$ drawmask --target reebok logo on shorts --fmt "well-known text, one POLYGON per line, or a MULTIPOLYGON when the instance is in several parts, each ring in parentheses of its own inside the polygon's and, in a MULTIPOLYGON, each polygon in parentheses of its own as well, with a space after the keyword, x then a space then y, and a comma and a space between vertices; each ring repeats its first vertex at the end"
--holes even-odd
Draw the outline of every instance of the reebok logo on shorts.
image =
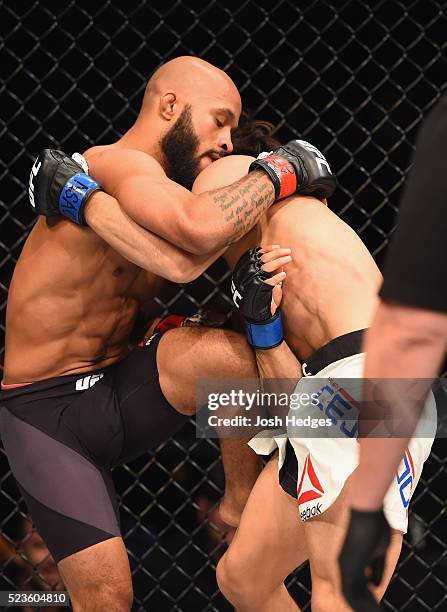
POLYGON ((303 522, 304 522, 313 517, 317 515, 321 514, 322 510, 321 509, 322 505, 321 503, 317 503, 317 504, 300 512, 300 517, 303 522))
POLYGON ((303 472, 299 484, 297 492, 298 506, 305 503, 322 497, 324 490, 318 478, 312 463, 310 453, 308 453, 305 460, 303 472))
MULTIPOLYGON (((319 480, 312 462, 310 453, 308 453, 305 460, 303 472, 299 484, 297 492, 298 505, 304 504, 322 497, 324 490, 319 480)), ((300 519, 304 522, 313 517, 322 513, 322 503, 318 503, 311 507, 308 507, 300 511, 300 519)))

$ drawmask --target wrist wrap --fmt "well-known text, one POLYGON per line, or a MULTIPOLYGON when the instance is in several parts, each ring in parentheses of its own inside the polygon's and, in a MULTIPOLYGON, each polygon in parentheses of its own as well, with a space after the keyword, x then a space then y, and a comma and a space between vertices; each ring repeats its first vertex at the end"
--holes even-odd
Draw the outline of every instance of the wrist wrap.
POLYGON ((269 349, 274 348, 282 342, 284 336, 281 315, 279 309, 272 318, 264 322, 258 322, 248 319, 244 319, 244 322, 248 343, 256 349, 269 349))
POLYGON ((102 189, 102 186, 96 181, 86 174, 82 173, 78 173, 69 179, 62 188, 59 198, 59 210, 61 214, 67 217, 76 223, 83 226, 87 226, 83 211, 85 205, 89 198, 97 191, 102 189))
POLYGON ((279 199, 295 194, 297 187, 297 178, 293 165, 284 157, 271 154, 264 158, 253 161, 249 168, 249 172, 260 168, 266 172, 272 181, 275 189, 275 198, 279 199))

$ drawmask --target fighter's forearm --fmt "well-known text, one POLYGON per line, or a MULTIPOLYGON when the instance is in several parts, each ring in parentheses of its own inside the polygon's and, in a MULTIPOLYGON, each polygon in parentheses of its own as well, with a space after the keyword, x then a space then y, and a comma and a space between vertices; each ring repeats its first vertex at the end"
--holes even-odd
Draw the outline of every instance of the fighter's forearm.
MULTIPOLYGON (((368 385, 381 386, 382 402, 393 394, 394 400, 390 398, 389 405, 393 418, 400 419, 413 431, 416 425, 432 380, 437 376, 446 350, 447 334, 447 315, 382 302, 379 307, 372 326, 367 334, 364 349, 366 353, 365 376, 366 381, 364 397, 366 408, 369 402, 368 385), (390 379, 386 387, 384 379, 390 379), (410 390, 406 397, 406 389, 410 390)), ((407 448, 412 431, 407 431, 408 435, 389 438, 360 438, 360 464, 354 476, 354 484, 351 501, 354 508, 361 510, 375 510, 381 507, 383 498, 407 448), (377 467, 377 457, 380 457, 380 471, 377 467)))
POLYGON ((234 183, 218 189, 197 194, 192 193, 176 184, 168 181, 155 181, 151 176, 146 174, 122 181, 112 190, 113 184, 103 181, 108 192, 113 194, 124 211, 140 226, 163 238, 183 250, 194 255, 211 256, 238 239, 254 226, 260 217, 275 200, 275 190, 273 184, 267 174, 262 171, 253 171, 234 183))
POLYGON ((297 380, 302 377, 301 364, 284 340, 280 345, 274 348, 266 350, 256 350, 256 358, 260 377, 265 379, 272 378, 287 378, 297 380))
POLYGON ((197 196, 197 201, 190 210, 190 219, 194 224, 201 235, 200 248, 207 252, 224 248, 238 240, 254 227, 260 218, 275 200, 275 190, 272 182, 263 171, 254 171, 229 186, 211 191, 205 192, 197 196))
POLYGON ((188 282, 196 278, 216 259, 220 256, 221 252, 208 256, 193 255, 185 252, 153 233, 141 227, 130 218, 121 208, 117 200, 104 192, 98 191, 90 199, 85 208, 85 216, 88 226, 92 229, 125 258, 140 267, 173 282, 183 283, 188 282))
MULTIPOLYGON (((280 345, 272 349, 255 351, 259 375, 263 383, 263 391, 281 398, 285 393, 290 397, 294 391, 299 380, 302 376, 301 365, 284 340, 280 345)), ((282 406, 279 403, 275 405, 275 410, 272 416, 278 415, 284 418, 289 410, 287 405, 282 406)))

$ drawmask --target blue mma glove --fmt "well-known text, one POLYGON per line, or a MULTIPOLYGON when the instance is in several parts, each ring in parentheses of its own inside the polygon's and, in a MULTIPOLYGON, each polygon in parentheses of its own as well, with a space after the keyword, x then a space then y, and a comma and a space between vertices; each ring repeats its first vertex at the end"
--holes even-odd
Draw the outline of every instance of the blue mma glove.
POLYGON ((98 190, 102 190, 102 186, 91 177, 83 171, 83 167, 61 151, 49 149, 44 149, 39 154, 34 163, 30 174, 29 185, 29 202, 37 214, 49 217, 64 215, 72 221, 82 226, 87 226, 84 214, 84 208, 89 198, 98 190))

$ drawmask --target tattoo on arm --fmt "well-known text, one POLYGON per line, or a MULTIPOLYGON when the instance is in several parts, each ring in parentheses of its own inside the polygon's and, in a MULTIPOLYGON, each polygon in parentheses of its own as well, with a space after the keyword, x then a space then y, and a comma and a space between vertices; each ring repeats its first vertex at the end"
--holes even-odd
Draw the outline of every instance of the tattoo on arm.
POLYGON ((231 232, 227 244, 232 243, 247 233, 257 222, 262 215, 274 201, 275 197, 274 186, 268 177, 262 172, 255 171, 250 173, 230 186, 207 192, 212 200, 224 214, 224 220, 231 232))

